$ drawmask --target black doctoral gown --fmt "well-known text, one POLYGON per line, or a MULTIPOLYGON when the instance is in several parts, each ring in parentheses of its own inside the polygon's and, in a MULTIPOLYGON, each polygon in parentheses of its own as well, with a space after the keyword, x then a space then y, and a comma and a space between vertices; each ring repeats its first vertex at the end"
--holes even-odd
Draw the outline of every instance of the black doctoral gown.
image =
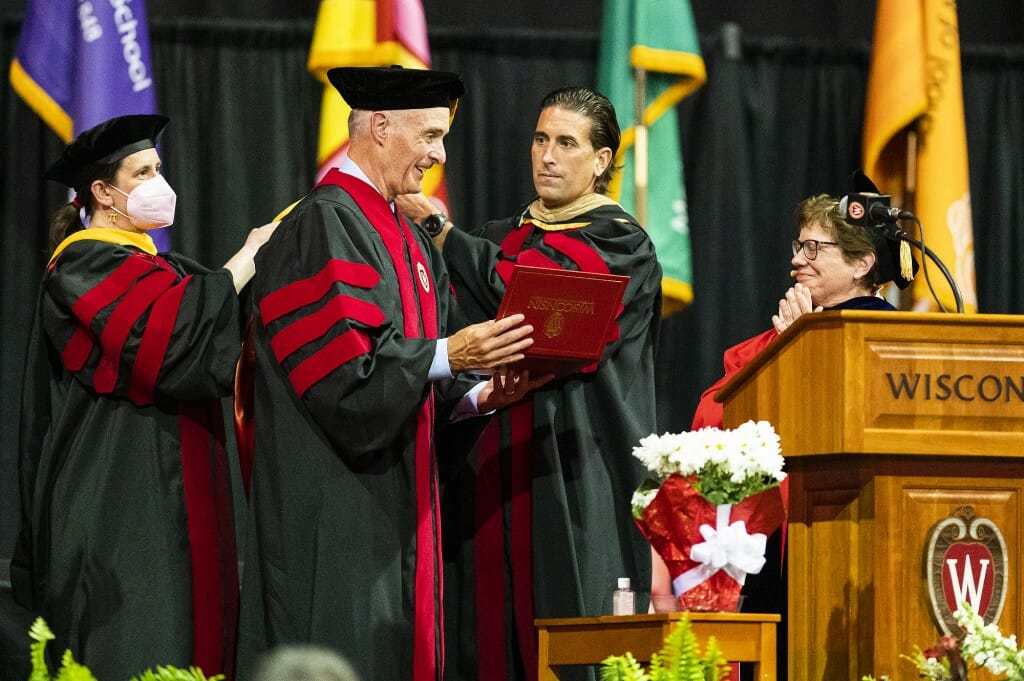
POLYGON ((617 203, 594 193, 555 213, 546 213, 532 204, 524 215, 488 224, 473 236, 452 229, 442 251, 462 310, 475 322, 495 315, 514 263, 630 276, 615 330, 599 363, 548 385, 493 418, 469 459, 442 461, 446 578, 447 679, 495 681, 536 677, 536 639, 532 618, 610 615, 617 578, 631 577, 640 612, 648 607, 650 583, 650 547, 631 519, 630 500, 645 471, 631 453, 640 438, 655 431, 654 348, 660 321, 661 271, 649 236, 617 203))
POLYGON ((253 294, 256 307, 255 443, 252 486, 252 513, 246 548, 239 666, 243 675, 261 651, 283 643, 308 642, 329 646, 347 656, 363 680, 436 681, 441 670, 441 578, 438 505, 433 437, 436 398, 428 375, 438 338, 445 335, 450 311, 448 274, 425 234, 397 218, 378 192, 362 181, 336 171, 291 211, 259 254, 253 294))
POLYGON ((220 397, 230 394, 240 343, 239 305, 231 274, 225 269, 210 271, 180 255, 157 253, 150 237, 100 227, 77 232, 59 246, 44 276, 32 331, 23 389, 19 448, 22 525, 11 569, 15 599, 34 614, 44 616, 57 637, 48 647, 58 660, 66 647, 102 681, 122 681, 156 665, 201 666, 208 675, 228 671, 233 659, 238 587, 231 498, 220 397))

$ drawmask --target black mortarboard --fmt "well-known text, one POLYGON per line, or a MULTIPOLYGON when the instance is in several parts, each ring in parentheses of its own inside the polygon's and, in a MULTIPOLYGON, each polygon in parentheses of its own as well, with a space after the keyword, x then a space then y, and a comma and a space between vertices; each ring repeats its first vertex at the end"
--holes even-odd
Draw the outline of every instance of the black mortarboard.
POLYGON ((85 179, 84 174, 90 168, 110 164, 138 151, 154 147, 170 118, 160 115, 127 115, 110 119, 83 132, 66 146, 62 155, 45 173, 46 178, 60 182, 70 187, 85 179))
POLYGON ((443 107, 453 112, 458 99, 466 92, 460 75, 455 73, 417 69, 406 69, 399 66, 387 67, 338 67, 327 71, 328 79, 352 109, 374 110, 415 109, 443 107))
MULTIPOLYGON (((902 290, 907 288, 920 266, 912 257, 908 243, 895 237, 893 233, 882 226, 865 227, 875 247, 877 258, 877 269, 880 283, 892 282, 902 290)), ((851 175, 851 190, 857 193, 880 194, 876 185, 860 170, 855 170, 851 175)))

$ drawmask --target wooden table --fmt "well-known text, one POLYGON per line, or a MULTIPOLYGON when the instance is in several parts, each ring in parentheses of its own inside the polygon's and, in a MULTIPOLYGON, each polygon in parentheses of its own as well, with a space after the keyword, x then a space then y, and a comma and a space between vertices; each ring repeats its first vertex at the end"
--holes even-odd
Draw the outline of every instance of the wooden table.
MULTIPOLYGON (((559 677, 558 667, 565 665, 585 665, 598 664, 608 656, 631 652, 638 661, 648 662, 652 654, 661 650, 665 639, 684 614, 676 612, 625 616, 607 616, 534 620, 539 636, 538 681, 556 681, 559 677)), ((754 662, 755 680, 774 681, 776 677, 776 625, 781 619, 779 614, 689 612, 691 626, 704 653, 708 636, 714 636, 726 659, 733 662, 754 662)))

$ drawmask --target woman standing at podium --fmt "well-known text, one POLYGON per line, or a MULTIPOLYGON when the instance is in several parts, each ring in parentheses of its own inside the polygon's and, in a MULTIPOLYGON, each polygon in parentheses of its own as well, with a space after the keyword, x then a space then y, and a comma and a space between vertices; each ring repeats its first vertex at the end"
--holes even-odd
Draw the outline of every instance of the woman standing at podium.
POLYGON ((848 223, 842 218, 838 199, 827 195, 815 195, 797 204, 795 217, 800 232, 792 243, 791 276, 797 281, 779 302, 778 312, 771 317, 773 327, 724 351, 725 374, 702 394, 690 428, 717 427, 722 426, 722 404, 713 398, 723 386, 797 319, 805 314, 838 309, 896 310, 879 293, 882 286, 892 280, 901 290, 909 285, 909 280, 901 275, 898 242, 890 240, 876 230, 848 223))
MULTIPOLYGON (((777 313, 771 316, 772 328, 727 349, 724 354, 725 375, 703 392, 692 422, 692 429, 722 426, 723 406, 713 398, 721 388, 795 321, 804 314, 837 309, 896 310, 879 292, 882 286, 892 280, 901 290, 910 284, 901 274, 898 242, 889 240, 880 231, 848 223, 843 219, 838 199, 827 195, 817 195, 805 199, 798 204, 795 212, 798 234, 792 244, 791 275, 796 281, 780 300, 777 313)), ((785 614, 787 597, 786 573, 779 560, 770 558, 761 573, 748 575, 745 588, 744 611, 785 614)), ((778 632, 778 663, 780 669, 786 669, 786 622, 784 618, 778 632)), ((765 556, 782 556, 782 531, 777 531, 769 538, 765 556)), ((663 574, 667 580, 667 572, 656 555, 653 568, 656 575, 663 574)))
MULTIPOLYGON (((886 238, 880 231, 848 223, 844 220, 836 198, 826 195, 816 195, 803 200, 796 207, 795 216, 799 232, 792 244, 791 274, 796 282, 780 300, 777 313, 771 316, 772 328, 730 348, 724 354, 725 375, 703 392, 692 422, 692 429, 722 426, 723 407, 713 398, 721 388, 795 321, 805 314, 837 309, 896 310, 878 293, 885 283, 892 281, 903 290, 910 282, 900 274, 899 243, 886 238)), ((744 611, 785 613, 787 596, 785 571, 778 560, 770 558, 761 573, 749 575, 746 581, 744 611)), ((778 630, 778 656, 780 669, 786 669, 786 618, 778 630)), ((769 538, 766 556, 781 556, 782 532, 778 531, 769 538)), ((658 573, 657 556, 654 570, 658 573)))

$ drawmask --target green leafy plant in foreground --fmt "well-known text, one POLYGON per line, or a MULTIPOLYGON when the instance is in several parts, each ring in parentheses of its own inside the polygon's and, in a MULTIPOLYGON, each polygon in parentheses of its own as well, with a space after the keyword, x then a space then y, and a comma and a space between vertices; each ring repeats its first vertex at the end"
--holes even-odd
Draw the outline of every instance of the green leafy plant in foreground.
POLYGON ((648 672, 643 668, 630 652, 606 658, 602 663, 601 681, 718 681, 726 676, 730 670, 714 636, 708 638, 706 652, 702 655, 688 618, 684 616, 665 640, 663 649, 652 656, 648 672))
MULTIPOLYGON (((36 619, 31 628, 29 634, 34 641, 30 646, 30 653, 32 668, 28 681, 98 681, 87 667, 75 661, 70 650, 66 650, 63 655, 61 665, 55 677, 51 675, 45 659, 45 652, 48 642, 54 640, 54 635, 42 617, 36 619)), ((223 681, 223 674, 207 678, 199 668, 182 669, 171 666, 159 666, 154 669, 147 670, 132 679, 132 681, 223 681)))

